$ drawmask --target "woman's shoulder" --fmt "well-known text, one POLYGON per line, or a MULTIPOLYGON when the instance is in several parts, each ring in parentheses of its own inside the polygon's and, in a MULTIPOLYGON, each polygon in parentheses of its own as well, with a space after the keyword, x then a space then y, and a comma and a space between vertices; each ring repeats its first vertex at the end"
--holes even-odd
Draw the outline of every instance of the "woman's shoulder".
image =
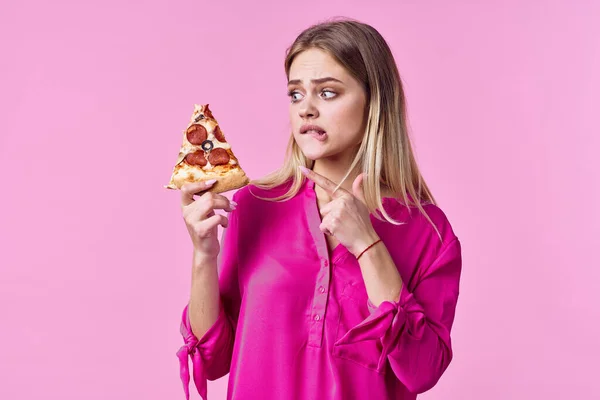
POLYGON ((442 239, 442 242, 448 243, 457 239, 452 223, 444 210, 438 205, 431 203, 421 203, 422 211, 416 206, 407 207, 400 201, 394 198, 384 198, 384 207, 390 216, 396 221, 400 222, 399 228, 411 234, 422 238, 427 237, 442 239))
POLYGON ((421 204, 423 211, 415 206, 408 208, 400 201, 393 198, 389 198, 383 203, 389 215, 397 224, 386 221, 377 224, 382 229, 378 232, 384 241, 393 258, 401 263, 407 263, 411 265, 427 267, 431 265, 444 254, 451 254, 446 251, 452 249, 451 256, 460 258, 460 243, 449 219, 445 212, 437 204, 421 204))

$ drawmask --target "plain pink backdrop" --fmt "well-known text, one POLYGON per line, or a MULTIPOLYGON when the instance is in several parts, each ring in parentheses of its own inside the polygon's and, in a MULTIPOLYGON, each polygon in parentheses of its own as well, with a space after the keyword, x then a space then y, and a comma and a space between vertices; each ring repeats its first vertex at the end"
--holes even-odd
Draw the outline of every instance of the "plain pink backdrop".
MULTIPOLYGON (((262 176, 280 165, 288 137, 287 102, 283 64, 284 52, 301 30, 330 16, 350 16, 376 26, 393 48, 406 88, 412 132, 421 169, 464 245, 464 271, 453 339, 456 358, 436 388, 421 397, 428 400, 597 399, 600 325, 599 266, 597 252, 600 244, 599 137, 600 6, 594 1, 307 1, 299 2, 253 1, 91 1, 3 1, 0 10, 0 177, 3 186, 0 213, 0 399, 140 399, 183 399, 175 351, 180 347, 179 319, 189 291, 191 245, 180 214, 178 194, 165 189, 180 143, 180 136, 195 103, 209 103, 250 177, 262 176)), ((208 385, 212 400, 225 399, 225 378, 208 385)))

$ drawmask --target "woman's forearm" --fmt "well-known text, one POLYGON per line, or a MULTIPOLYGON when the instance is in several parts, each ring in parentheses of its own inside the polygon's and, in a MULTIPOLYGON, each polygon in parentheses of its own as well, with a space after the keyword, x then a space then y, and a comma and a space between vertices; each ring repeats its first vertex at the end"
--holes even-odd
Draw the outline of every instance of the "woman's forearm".
POLYGON ((194 254, 193 260, 190 298, 188 310, 191 328, 194 335, 199 339, 212 327, 217 320, 219 313, 219 290, 218 283, 217 258, 206 258, 198 254, 194 254))
POLYGON ((377 307, 384 301, 398 302, 403 283, 401 277, 393 260, 384 244, 380 242, 364 253, 360 258, 359 262, 361 270, 368 296, 372 304, 377 307))

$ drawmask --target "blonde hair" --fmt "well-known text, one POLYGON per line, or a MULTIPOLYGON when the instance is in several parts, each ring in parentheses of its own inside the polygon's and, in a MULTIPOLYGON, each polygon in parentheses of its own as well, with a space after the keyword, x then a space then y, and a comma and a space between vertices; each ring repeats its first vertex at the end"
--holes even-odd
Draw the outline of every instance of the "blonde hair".
MULTIPOLYGON (((438 231, 421 204, 436 204, 435 200, 418 169, 408 134, 405 97, 400 76, 391 50, 379 32, 369 25, 348 19, 337 19, 311 26, 300 34, 286 53, 285 70, 288 80, 290 68, 296 56, 306 50, 315 48, 327 52, 363 85, 367 99, 368 116, 363 140, 349 169, 337 188, 356 170, 364 173, 363 188, 367 207, 377 218, 381 219, 375 211, 379 210, 387 221, 394 224, 401 224, 389 216, 382 206, 381 184, 388 188, 396 199, 408 207, 416 207, 438 231)), ((260 189, 272 189, 291 180, 292 184, 287 192, 280 196, 264 199, 274 201, 286 200, 295 196, 306 179, 299 170, 299 165, 312 169, 314 162, 304 155, 292 135, 290 135, 285 161, 279 169, 264 177, 250 182, 260 189)))

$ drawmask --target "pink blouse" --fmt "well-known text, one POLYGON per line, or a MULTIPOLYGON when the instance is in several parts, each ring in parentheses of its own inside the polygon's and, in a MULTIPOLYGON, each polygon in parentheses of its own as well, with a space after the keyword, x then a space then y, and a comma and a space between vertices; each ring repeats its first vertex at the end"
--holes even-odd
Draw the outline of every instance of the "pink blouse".
POLYGON ((399 302, 385 302, 375 308, 368 298, 358 261, 340 244, 329 254, 324 234, 319 230, 320 218, 313 182, 305 179, 301 191, 293 198, 284 202, 268 202, 252 196, 268 197, 284 193, 285 187, 265 191, 249 185, 234 194, 238 209, 230 213, 230 223, 224 239, 219 269, 220 313, 217 321, 200 340, 191 331, 186 305, 183 312, 181 330, 185 344, 177 353, 186 396, 189 400, 189 377, 188 356, 192 359, 194 384, 203 399, 207 400, 207 379, 214 380, 230 373, 227 399, 329 399, 411 399, 434 386, 448 366, 452 357, 450 333, 455 314, 461 268, 461 246, 444 213, 435 205, 426 205, 425 209, 441 233, 442 241, 431 225, 416 208, 409 210, 393 198, 384 198, 384 207, 393 218, 407 223, 395 225, 371 217, 374 228, 394 260, 404 283, 399 302))

